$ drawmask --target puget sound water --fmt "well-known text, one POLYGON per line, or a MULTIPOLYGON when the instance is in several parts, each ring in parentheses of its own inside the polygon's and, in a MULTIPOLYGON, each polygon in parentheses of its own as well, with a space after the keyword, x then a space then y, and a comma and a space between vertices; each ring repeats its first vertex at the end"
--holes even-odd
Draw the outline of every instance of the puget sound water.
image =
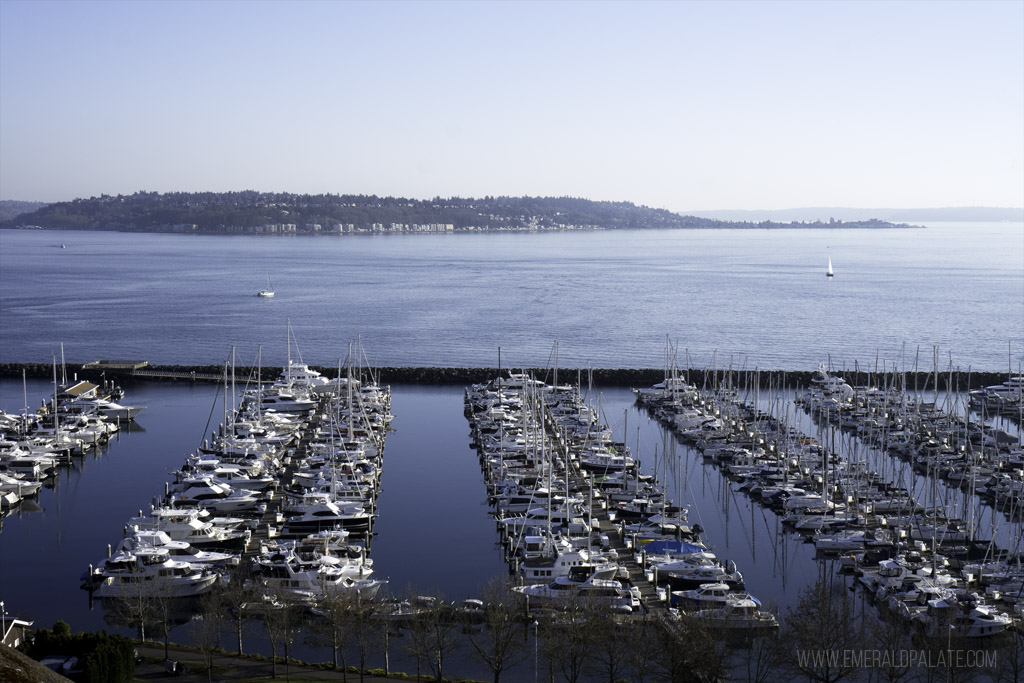
POLYGON ((138 359, 167 364, 218 364, 234 344, 251 364, 261 344, 264 364, 282 366, 286 355, 286 320, 290 320, 303 359, 310 364, 332 366, 346 354, 346 341, 360 337, 373 365, 495 367, 500 346, 505 367, 545 367, 557 339, 561 367, 662 367, 666 337, 690 354, 690 366, 811 370, 830 357, 836 367, 873 367, 880 361, 911 370, 916 359, 928 371, 936 348, 943 365, 1000 372, 1024 362, 1024 227, 1019 223, 978 223, 895 230, 653 230, 501 234, 258 237, 53 231, 0 231, 0 362, 48 362, 64 347, 67 360, 138 359), (268 271, 277 295, 271 299, 253 296, 266 285, 268 271), (829 257, 835 266, 835 278, 824 276, 829 257))
MULTIPOLYGON (((240 364, 252 365, 260 346, 264 365, 283 364, 288 320, 305 362, 333 366, 358 336, 372 365, 495 367, 500 346, 503 366, 551 366, 552 341, 558 341, 560 367, 662 367, 666 337, 689 352, 689 366, 810 370, 829 357, 837 367, 874 366, 876 360, 929 370, 936 352, 945 366, 1004 372, 1024 361, 1024 228, 1019 224, 944 225, 922 229, 883 231, 766 230, 257 238, 76 232, 0 231, 0 362, 49 362, 63 351, 68 362, 135 358, 163 364, 218 364, 236 347, 240 364), (277 296, 258 299, 269 271, 277 296), (823 275, 831 256, 837 277, 823 275)), ((10 614, 22 613, 46 628, 63 618, 76 630, 130 631, 114 623, 79 587, 79 576, 120 540, 124 523, 162 493, 164 484, 210 431, 209 416, 221 414, 216 385, 139 383, 129 387, 124 403, 147 405, 135 428, 61 472, 31 505, 0 521, 0 596, 10 614)), ((434 592, 453 600, 479 595, 487 579, 507 573, 463 411, 463 387, 392 386, 393 431, 387 438, 378 519, 370 548, 377 577, 388 579, 391 593, 434 592)), ((719 557, 736 561, 752 594, 784 611, 828 566, 814 560, 814 548, 783 532, 774 513, 760 508, 638 409, 628 388, 596 387, 589 395, 617 436, 628 443, 649 473, 657 463, 674 500, 690 507, 690 521, 705 527, 705 537, 719 557)), ((34 409, 53 389, 48 381, 1 380, 0 410, 34 409)), ((485 678, 487 673, 464 656, 449 674, 485 678)), ((329 660, 329 651, 302 646, 298 657, 329 660)), ((533 667, 525 665, 510 680, 531 680, 533 667)), ((248 637, 253 650, 261 649, 259 624, 248 637)), ((1001 527, 1000 541, 1020 531, 1001 527)), ((183 627, 171 639, 188 641, 183 627)))

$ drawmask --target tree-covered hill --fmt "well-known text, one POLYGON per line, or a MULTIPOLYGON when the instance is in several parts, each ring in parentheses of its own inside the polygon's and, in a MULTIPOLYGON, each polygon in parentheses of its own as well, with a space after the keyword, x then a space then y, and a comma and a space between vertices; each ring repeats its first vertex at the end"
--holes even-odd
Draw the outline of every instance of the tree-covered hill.
POLYGON ((27 213, 31 213, 47 205, 41 202, 35 202, 8 200, 0 200, 0 222, 4 222, 9 221, 27 213))
MULTIPOLYGON (((169 193, 141 192, 126 196, 103 196, 50 204, 0 223, 0 227, 39 227, 49 229, 204 232, 337 232, 445 230, 510 230, 787 227, 786 223, 742 223, 680 215, 663 209, 654 209, 625 202, 594 201, 570 197, 531 197, 437 198, 426 200, 360 195, 306 195, 246 191, 222 193, 169 193)), ((884 222, 870 221, 856 224, 822 224, 818 227, 894 227, 884 222)))

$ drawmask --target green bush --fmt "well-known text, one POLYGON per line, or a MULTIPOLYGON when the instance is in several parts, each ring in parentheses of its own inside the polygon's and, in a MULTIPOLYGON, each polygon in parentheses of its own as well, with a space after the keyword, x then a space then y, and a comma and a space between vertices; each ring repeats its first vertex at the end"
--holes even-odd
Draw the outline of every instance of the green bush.
POLYGON ((30 644, 24 649, 27 655, 38 660, 50 655, 60 655, 75 656, 83 661, 83 683, 129 683, 134 677, 134 642, 119 635, 109 635, 105 632, 95 633, 83 632, 72 635, 66 622, 58 621, 52 630, 40 629, 34 635, 30 644))

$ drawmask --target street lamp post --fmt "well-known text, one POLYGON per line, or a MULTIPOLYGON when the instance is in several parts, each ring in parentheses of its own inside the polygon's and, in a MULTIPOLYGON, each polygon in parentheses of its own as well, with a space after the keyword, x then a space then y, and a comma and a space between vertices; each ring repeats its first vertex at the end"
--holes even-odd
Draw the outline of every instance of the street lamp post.
POLYGON ((533 624, 535 640, 535 683, 538 683, 539 671, 539 640, 538 635, 539 621, 534 620, 533 624))

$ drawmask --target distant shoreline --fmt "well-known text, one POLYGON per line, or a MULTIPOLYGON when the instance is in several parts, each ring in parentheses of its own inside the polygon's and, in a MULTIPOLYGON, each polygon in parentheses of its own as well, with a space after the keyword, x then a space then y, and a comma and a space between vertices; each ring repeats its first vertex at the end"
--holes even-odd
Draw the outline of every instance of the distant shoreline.
POLYGON ((674 231, 733 230, 884 230, 927 229, 925 225, 896 224, 877 221, 824 223, 780 223, 767 221, 762 223, 727 223, 716 225, 701 225, 682 227, 668 227, 612 228, 592 226, 536 228, 532 227, 482 228, 471 227, 442 230, 409 228, 405 229, 358 229, 350 231, 324 230, 305 230, 271 231, 231 227, 204 230, 149 227, 132 229, 123 227, 91 228, 52 227, 32 225, 0 226, 0 229, 21 230, 83 232, 115 232, 125 234, 181 234, 203 236, 293 237, 298 236, 325 236, 334 237, 366 235, 386 235, 489 234, 579 232, 632 231, 647 230, 674 231))
POLYGON ((726 220, 682 214, 623 201, 597 201, 575 197, 488 196, 483 198, 439 197, 427 200, 369 195, 317 195, 244 191, 211 193, 167 192, 137 192, 131 195, 93 197, 35 207, 28 203, 0 202, 0 227, 35 227, 46 229, 109 230, 124 232, 164 232, 194 234, 283 234, 316 233, 341 234, 491 232, 531 232, 577 230, 692 229, 867 228, 877 229, 914 227, 867 217, 847 222, 832 215, 819 215, 808 221, 726 220))
MULTIPOLYGON (((876 373, 863 370, 832 370, 833 374, 841 376, 854 386, 900 384, 923 391, 934 391, 936 380, 941 391, 951 388, 960 391, 1003 383, 1007 377, 1007 372, 932 372, 876 373)), ((80 363, 65 363, 66 376, 95 381, 104 379, 123 384, 142 382, 193 382, 214 383, 223 381, 224 365, 146 365, 135 371, 108 367, 88 367, 80 363)), ((802 388, 810 385, 814 371, 773 370, 681 369, 677 373, 699 388, 727 385, 740 389, 753 388, 755 381, 763 388, 802 388)), ((393 384, 448 385, 466 386, 491 380, 500 374, 507 376, 508 368, 430 367, 378 367, 371 370, 379 382, 393 384)), ((599 369, 559 368, 559 382, 586 385, 590 382, 599 387, 648 387, 664 380, 666 372, 661 368, 607 368, 599 369)), ((52 363, 0 363, 0 378, 19 379, 23 376, 38 379, 53 380, 52 363)), ((554 374, 551 368, 513 368, 512 372, 522 372, 550 382, 554 374)), ((263 367, 261 373, 265 382, 283 374, 282 367, 263 367)), ((326 377, 336 377, 337 367, 309 366, 326 377)), ((251 372, 249 367, 238 367, 235 372, 236 382, 244 382, 251 372)))

